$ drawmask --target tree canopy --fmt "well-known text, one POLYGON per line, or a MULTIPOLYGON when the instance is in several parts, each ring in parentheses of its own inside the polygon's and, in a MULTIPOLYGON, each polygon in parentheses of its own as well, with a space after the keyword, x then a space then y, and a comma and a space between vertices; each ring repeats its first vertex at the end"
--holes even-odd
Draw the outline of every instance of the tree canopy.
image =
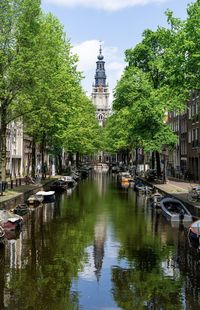
POLYGON ((111 150, 110 143, 111 136, 113 140, 112 151, 118 151, 125 147, 130 149, 138 147, 148 151, 160 151, 163 147, 176 145, 176 137, 167 124, 167 113, 175 110, 178 111, 185 109, 187 100, 189 100, 192 91, 199 92, 200 30, 200 1, 198 0, 188 6, 187 13, 187 18, 183 21, 175 17, 171 11, 167 11, 166 15, 169 27, 159 27, 154 31, 147 28, 143 33, 142 40, 134 47, 125 51, 125 60, 127 64, 121 78, 118 82, 114 91, 114 99, 113 106, 114 112, 106 127, 105 139, 107 142, 107 148, 111 150))

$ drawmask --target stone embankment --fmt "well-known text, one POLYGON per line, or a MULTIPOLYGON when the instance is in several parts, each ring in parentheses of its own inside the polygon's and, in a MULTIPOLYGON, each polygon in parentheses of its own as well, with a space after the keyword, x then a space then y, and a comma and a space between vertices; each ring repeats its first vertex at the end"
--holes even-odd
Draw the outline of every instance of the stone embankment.
POLYGON ((19 186, 11 190, 7 190, 3 195, 4 196, 0 196, 0 209, 9 209, 14 206, 16 206, 21 203, 22 203, 27 200, 27 199, 30 195, 34 194, 39 191, 42 190, 48 189, 48 186, 56 179, 46 179, 48 180, 43 180, 41 183, 25 185, 19 186))

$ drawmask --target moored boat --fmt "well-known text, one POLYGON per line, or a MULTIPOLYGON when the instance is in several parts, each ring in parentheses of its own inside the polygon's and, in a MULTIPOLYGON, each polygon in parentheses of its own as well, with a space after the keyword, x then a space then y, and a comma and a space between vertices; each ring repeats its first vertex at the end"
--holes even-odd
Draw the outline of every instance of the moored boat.
POLYGON ((0 210, 0 225, 5 229, 9 229, 13 230, 17 228, 20 228, 23 222, 23 218, 20 216, 9 211, 5 210, 0 210))
POLYGON ((106 173, 109 171, 109 166, 107 164, 103 163, 96 163, 98 164, 94 165, 94 170, 95 172, 106 173))
POLYGON ((174 221, 179 222, 177 221, 186 222, 192 222, 192 216, 183 203, 177 199, 169 197, 166 197, 160 200, 160 206, 162 210, 163 215, 169 220, 173 222, 174 221))
POLYGON ((55 191, 40 191, 36 193, 36 196, 42 196, 43 198, 43 202, 46 203, 50 203, 55 201, 55 191))
POLYGON ((198 220, 194 222, 189 226, 188 235, 189 239, 192 246, 197 249, 200 249, 200 220, 198 220))
POLYGON ((27 200, 27 202, 26 202, 29 206, 33 206, 35 207, 42 203, 44 199, 44 198, 43 196, 35 195, 31 195, 27 200))
POLYGON ((62 192, 66 191, 68 187, 65 181, 63 180, 57 180, 55 181, 51 184, 50 189, 56 192, 62 192))
POLYGON ((17 214, 22 216, 23 215, 27 214, 29 210, 28 205, 24 203, 25 204, 20 204, 15 208, 12 210, 14 214, 17 214))
POLYGON ((69 186, 69 188, 75 186, 77 183, 72 176, 62 176, 62 178, 60 180, 64 181, 68 188, 69 186))
POLYGON ((126 182, 130 183, 134 181, 134 180, 130 173, 128 172, 122 172, 118 174, 118 180, 123 183, 127 183, 126 182))

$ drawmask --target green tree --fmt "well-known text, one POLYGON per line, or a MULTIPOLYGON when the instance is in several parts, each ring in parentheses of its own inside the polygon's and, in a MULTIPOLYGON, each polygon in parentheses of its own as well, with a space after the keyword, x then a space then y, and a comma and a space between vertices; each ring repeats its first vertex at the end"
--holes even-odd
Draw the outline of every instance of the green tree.
POLYGON ((182 103, 185 103, 191 96, 191 91, 199 92, 200 64, 200 18, 200 1, 198 0, 188 5, 187 16, 186 20, 182 21, 179 19, 174 17, 173 12, 169 11, 166 13, 170 27, 171 43, 165 54, 164 65, 168 79, 171 91, 177 95, 182 103))
POLYGON ((36 45, 34 39, 39 27, 40 5, 40 0, 14 0, 10 1, 6 0, 2 0, 0 4, 0 87, 0 125, 0 154, 1 178, 5 181, 6 173, 6 137, 7 127, 10 121, 19 117, 29 108, 29 103, 26 99, 26 94, 31 91, 32 86, 34 82, 34 57, 36 45))

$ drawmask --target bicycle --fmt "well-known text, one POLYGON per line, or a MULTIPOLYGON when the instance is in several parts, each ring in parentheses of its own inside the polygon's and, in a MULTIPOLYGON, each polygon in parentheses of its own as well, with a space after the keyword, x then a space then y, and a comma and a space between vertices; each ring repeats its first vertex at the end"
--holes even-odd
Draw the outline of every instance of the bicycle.
POLYGON ((200 200, 200 186, 196 186, 198 187, 193 187, 193 188, 189 190, 187 197, 189 201, 194 202, 199 202, 200 200))

